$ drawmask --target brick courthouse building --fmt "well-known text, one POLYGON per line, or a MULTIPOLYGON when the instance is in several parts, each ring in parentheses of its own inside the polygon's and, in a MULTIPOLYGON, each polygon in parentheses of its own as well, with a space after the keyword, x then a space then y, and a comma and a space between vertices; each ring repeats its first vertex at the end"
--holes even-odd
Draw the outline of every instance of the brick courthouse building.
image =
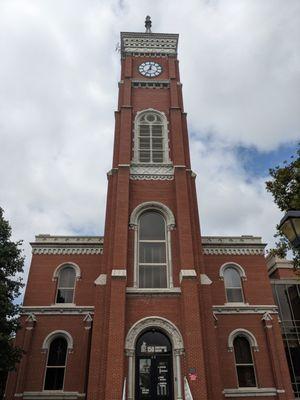
POLYGON ((91 237, 38 235, 32 244, 33 254, 21 319, 22 327, 15 340, 26 352, 17 370, 9 375, 6 398, 30 400, 49 399, 127 400, 170 399, 217 400, 225 398, 267 400, 272 399, 290 400, 294 398, 282 341, 277 310, 273 297, 264 254, 264 245, 259 237, 201 237, 195 185, 195 173, 191 170, 186 115, 184 111, 177 53, 178 34, 151 33, 148 20, 146 33, 121 32, 121 79, 119 83, 118 109, 115 113, 115 136, 112 168, 108 175, 107 207, 104 237, 91 237))

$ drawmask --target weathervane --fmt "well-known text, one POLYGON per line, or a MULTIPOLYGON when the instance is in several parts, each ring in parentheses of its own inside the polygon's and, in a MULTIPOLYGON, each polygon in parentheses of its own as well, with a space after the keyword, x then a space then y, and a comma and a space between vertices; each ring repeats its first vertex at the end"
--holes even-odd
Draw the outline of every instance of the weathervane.
POLYGON ((147 33, 152 33, 151 29, 152 23, 151 18, 150 16, 146 16, 145 22, 146 32, 147 33))

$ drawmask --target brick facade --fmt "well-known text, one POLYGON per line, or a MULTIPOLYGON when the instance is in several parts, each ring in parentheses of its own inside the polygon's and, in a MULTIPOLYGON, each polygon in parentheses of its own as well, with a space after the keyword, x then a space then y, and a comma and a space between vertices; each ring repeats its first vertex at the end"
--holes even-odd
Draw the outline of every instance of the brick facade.
POLYGON ((136 341, 144 331, 156 330, 168 336, 172 345, 171 365, 173 371, 167 384, 172 386, 173 400, 217 400, 225 398, 270 399, 292 400, 293 395, 278 322, 278 314, 273 298, 261 238, 241 236, 232 238, 212 237, 201 238, 195 184, 195 174, 191 171, 186 116, 183 107, 182 94, 177 56, 177 35, 142 33, 121 33, 121 79, 119 85, 118 109, 115 114, 115 137, 112 169, 108 174, 107 208, 104 237, 63 237, 44 235, 38 236, 33 244, 33 255, 21 319, 22 327, 15 341, 27 350, 17 371, 10 374, 6 392, 6 399, 72 399, 105 400, 136 399, 136 341), (139 288, 137 273, 137 243, 139 224, 143 203, 146 210, 157 210, 166 220, 168 287, 139 288), (152 109, 167 120, 168 155, 171 161, 168 165, 134 164, 134 141, 138 140, 133 124, 140 111, 152 109), (68 345, 63 390, 44 390, 45 373, 52 332, 54 337, 67 335, 68 345), (233 332, 249 339, 256 378, 256 386, 239 388, 233 349, 229 342, 233 332), (76 269, 75 292, 73 304, 62 304, 57 301, 58 274, 66 263, 76 269), (243 302, 227 302, 221 266, 234 265, 241 274, 243 302), (142 76, 138 69, 141 64, 150 60, 160 64, 163 72, 157 77, 142 76))

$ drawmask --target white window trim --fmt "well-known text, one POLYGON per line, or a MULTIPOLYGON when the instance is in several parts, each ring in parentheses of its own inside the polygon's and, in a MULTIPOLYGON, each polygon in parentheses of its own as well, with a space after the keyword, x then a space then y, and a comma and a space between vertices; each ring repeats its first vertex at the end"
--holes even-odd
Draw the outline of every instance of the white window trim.
MULTIPOLYGON (((74 298, 75 300, 76 281, 81 277, 81 273, 80 269, 78 265, 72 262, 66 262, 62 264, 61 264, 56 268, 54 272, 53 279, 57 281, 56 287, 55 298, 55 304, 60 304, 71 305, 75 305, 74 298), (60 289, 59 284, 59 276, 63 269, 68 267, 72 267, 74 269, 75 273, 75 279, 74 283, 73 290, 72 302, 66 303, 59 303, 57 302, 57 298, 58 290, 60 289)), ((65 289, 69 289, 71 288, 67 288, 65 289)))
POLYGON ((150 108, 137 112, 134 123, 133 138, 134 145, 133 148, 133 156, 132 163, 136 164, 147 165, 162 165, 171 163, 169 152, 170 152, 169 146, 168 125, 168 121, 164 112, 163 112, 150 108), (143 162, 139 161, 139 122, 141 117, 147 113, 151 113, 158 114, 162 118, 163 134, 163 162, 158 163, 156 162, 143 162))
POLYGON ((227 262, 221 266, 219 272, 219 276, 222 281, 224 278, 224 273, 226 269, 226 268, 231 267, 235 268, 238 272, 243 281, 244 280, 248 279, 246 277, 245 271, 242 266, 234 262, 227 262))
POLYGON ((128 358, 128 376, 127 380, 128 384, 128 400, 132 400, 136 397, 134 396, 135 380, 135 351, 136 341, 142 332, 152 328, 157 328, 167 335, 172 344, 173 360, 173 381, 175 398, 179 400, 183 400, 183 398, 181 364, 180 360, 181 356, 184 352, 184 345, 182 336, 177 326, 167 319, 157 316, 149 316, 138 321, 129 329, 125 341, 125 351, 128 358))
POLYGON ((249 342, 251 347, 254 351, 258 351, 259 348, 258 345, 257 341, 254 335, 249 331, 243 328, 237 328, 230 333, 228 337, 228 351, 233 351, 233 342, 236 337, 241 335, 246 337, 246 338, 249 342))
POLYGON ((238 305, 245 304, 245 298, 243 285, 243 281, 246 280, 246 275, 244 269, 238 264, 234 262, 226 262, 226 263, 222 265, 220 269, 219 274, 220 279, 224 281, 224 286, 226 299, 226 303, 224 304, 236 304, 238 305), (224 275, 227 269, 229 269, 230 268, 235 269, 239 275, 240 277, 240 288, 234 287, 227 287, 225 283, 225 280, 224 275), (229 302, 228 299, 227 290, 231 290, 229 289, 240 289, 241 291, 243 301, 241 302, 229 302))
POLYGON ((57 266, 53 274, 53 280, 59 279, 58 278, 59 274, 61 269, 68 266, 69 265, 73 267, 75 271, 76 277, 77 280, 81 278, 81 272, 80 268, 76 263, 68 261, 69 262, 65 262, 57 266))
POLYGON ((130 221, 129 225, 131 229, 134 229, 134 277, 133 288, 145 289, 147 288, 139 288, 138 272, 139 268, 138 253, 139 233, 138 231, 139 223, 139 219, 142 213, 146 211, 156 210, 161 213, 165 220, 166 228, 166 249, 167 271, 167 281, 168 287, 163 289, 174 288, 173 279, 172 259, 171 248, 171 230, 173 230, 175 226, 175 220, 173 212, 165 205, 159 202, 144 202, 137 206, 132 212, 130 217, 130 221))
POLYGON ((55 338, 59 337, 63 337, 67 340, 68 348, 69 351, 73 349, 73 339, 70 333, 64 330, 55 330, 48 334, 46 338, 44 340, 42 346, 42 350, 48 350, 50 346, 50 344, 55 338))
POLYGON ((43 390, 43 391, 51 393, 52 392, 62 392, 64 391, 64 387, 66 374, 66 369, 68 360, 68 356, 69 352, 73 349, 73 339, 71 335, 66 331, 53 331, 44 340, 42 348, 47 351, 46 365, 44 371, 43 390), (64 373, 62 389, 44 389, 45 388, 46 378, 48 368, 55 368, 55 367, 48 367, 49 352, 51 343, 57 338, 60 338, 58 337, 63 337, 67 342, 67 348, 64 366, 60 366, 56 367, 56 368, 64 368, 64 373))
POLYGON ((246 390, 250 388, 258 388, 258 384, 256 371, 255 362, 254 358, 253 351, 254 346, 252 346, 253 340, 256 342, 255 336, 251 334, 251 332, 244 330, 239 330, 241 331, 235 333, 233 338, 232 341, 232 345, 234 358, 235 368, 237 383, 238 388, 246 390), (238 336, 244 336, 248 342, 250 348, 252 363, 245 364, 241 364, 237 363, 236 358, 236 356, 234 348, 234 341, 237 337, 238 336), (255 382, 255 384, 257 385, 248 387, 249 386, 240 386, 239 383, 238 370, 238 366, 251 366, 253 367, 255 382))

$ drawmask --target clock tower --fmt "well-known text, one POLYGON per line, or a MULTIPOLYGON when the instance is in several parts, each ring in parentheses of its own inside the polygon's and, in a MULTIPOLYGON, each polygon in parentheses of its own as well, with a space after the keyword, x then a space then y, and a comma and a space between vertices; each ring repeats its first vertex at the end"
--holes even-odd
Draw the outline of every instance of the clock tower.
POLYGON ((184 376, 192 376, 188 385, 195 399, 217 398, 221 391, 214 319, 209 311, 212 306, 210 289, 203 261, 195 185, 195 173, 191 170, 186 115, 184 111, 177 53, 178 34, 152 33, 148 27, 145 33, 121 32, 121 78, 119 84, 118 108, 115 114, 115 134, 113 164, 108 176, 108 194, 102 270, 97 288, 91 355, 88 399, 120 399, 125 378, 128 399, 184 399, 184 376), (214 376, 213 384, 208 384, 208 376, 214 376), (209 359, 204 349, 210 348, 209 359))

